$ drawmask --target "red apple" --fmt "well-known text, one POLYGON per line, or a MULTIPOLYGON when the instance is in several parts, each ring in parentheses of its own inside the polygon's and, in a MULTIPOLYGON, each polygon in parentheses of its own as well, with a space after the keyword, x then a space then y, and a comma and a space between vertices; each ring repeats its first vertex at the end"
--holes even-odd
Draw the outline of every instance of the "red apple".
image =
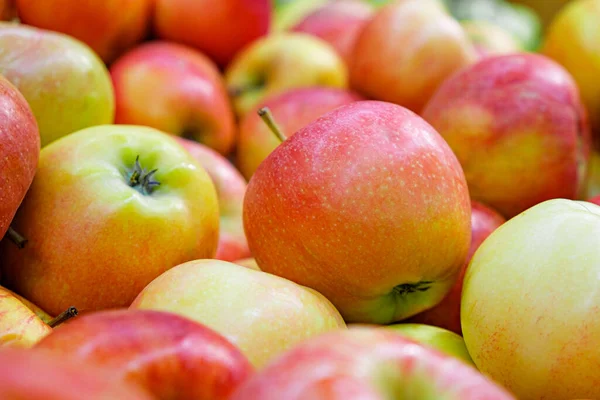
POLYGON ((555 198, 577 198, 585 187, 590 147, 590 132, 577 86, 567 71, 555 62, 543 56, 534 54, 514 54, 487 58, 453 76, 442 85, 423 111, 423 117, 437 129, 451 147, 463 166, 472 198, 490 206, 509 218, 545 200, 555 198))
POLYGON ((294 31, 308 33, 317 36, 331 44, 349 65, 357 36, 363 27, 370 19, 374 14, 374 7, 362 0, 339 0, 328 3, 318 8, 309 14, 290 30, 294 31))
POLYGON ((237 166, 245 177, 249 180, 260 164, 282 141, 275 135, 258 115, 256 110, 265 107, 269 108, 283 134, 288 137, 322 115, 340 106, 364 99, 356 93, 343 89, 319 87, 289 90, 282 94, 269 97, 255 110, 249 113, 241 120, 237 148, 237 166))
POLYGON ((156 0, 154 26, 158 37, 194 46, 209 56, 221 66, 226 65, 238 51, 256 39, 268 33, 271 20, 271 0, 156 0))
POLYGON ((219 203, 220 218, 218 247, 214 258, 227 261, 233 261, 238 259, 250 257, 250 253, 244 231, 242 218, 243 210, 243 201, 247 184, 245 179, 229 161, 218 153, 207 147, 195 142, 181 138, 177 138, 178 142, 204 167, 214 183, 219 203))
POLYGON ((110 62, 117 58, 120 54, 143 39, 149 31, 153 0, 59 0, 16 0, 18 15, 23 23, 41 28, 65 33, 86 43, 106 62, 110 62))
POLYGON ((505 218, 492 209, 478 202, 472 201, 471 226, 471 243, 468 255, 457 281, 453 287, 443 300, 436 306, 422 313, 416 315, 406 322, 414 322, 437 326, 450 330, 458 334, 462 334, 460 315, 460 304, 463 279, 470 260, 477 249, 486 238, 497 228, 505 222, 505 218))
POLYGON ((110 370, 115 379, 139 384, 159 399, 227 399, 240 383, 249 377, 253 370, 249 362, 237 348, 221 335, 202 325, 180 316, 167 312, 135 310, 113 310, 88 314, 67 323, 37 344, 35 349, 54 353, 63 359, 68 359, 110 370))
POLYGON ((328 333, 304 342, 281 357, 244 383, 232 396, 232 400, 298 400, 302 399, 321 400, 343 400, 350 399, 373 400, 398 399, 515 400, 511 395, 474 369, 455 357, 444 354, 384 328, 353 328, 348 330, 328 333))
POLYGON ((17 18, 17 12, 16 7, 15 0, 0 0, 0 20, 7 21, 13 20, 13 19, 17 18))
POLYGON ((465 178, 457 159, 438 133, 420 117, 405 108, 390 103, 371 101, 359 101, 337 108, 301 129, 277 148, 259 167, 248 185, 244 206, 244 223, 250 249, 261 269, 319 291, 337 307, 347 322, 389 323, 410 317, 439 303, 454 284, 467 255, 470 239, 470 203, 465 178))

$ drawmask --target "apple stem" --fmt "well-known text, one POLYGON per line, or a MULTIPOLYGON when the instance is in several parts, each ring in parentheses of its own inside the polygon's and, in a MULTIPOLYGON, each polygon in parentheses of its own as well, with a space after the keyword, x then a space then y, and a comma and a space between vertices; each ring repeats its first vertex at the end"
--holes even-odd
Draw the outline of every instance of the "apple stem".
POLYGON ((20 249, 23 249, 28 241, 28 240, 15 230, 11 227, 9 227, 6 233, 7 237, 20 249))
POLYGON ((275 121, 271 112, 268 107, 264 107, 258 110, 258 114, 260 117, 269 128, 273 134, 275 134, 280 141, 284 142, 287 138, 275 121))
POLYGON ((50 321, 49 321, 48 325, 52 328, 54 328, 59 325, 74 317, 78 315, 78 311, 76 307, 71 306, 66 310, 50 321))

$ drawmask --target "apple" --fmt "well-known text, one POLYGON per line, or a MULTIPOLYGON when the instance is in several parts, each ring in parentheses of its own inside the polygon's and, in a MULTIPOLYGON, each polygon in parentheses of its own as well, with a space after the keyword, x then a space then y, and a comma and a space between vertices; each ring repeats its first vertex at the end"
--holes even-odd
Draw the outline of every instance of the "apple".
POLYGON ((455 283, 468 252, 470 237, 470 201, 464 175, 457 159, 438 133, 416 114, 398 105, 375 101, 359 101, 335 109, 298 131, 270 154, 258 168, 249 183, 244 201, 244 225, 250 249, 261 269, 319 291, 335 305, 347 322, 387 324, 407 318, 439 303, 455 283))
POLYGON ((4 291, 8 294, 13 296, 17 299, 33 312, 40 319, 47 324, 51 323, 55 319, 51 316, 44 310, 32 302, 28 300, 22 296, 6 288, 2 288, 2 291, 4 291))
POLYGON ((238 265, 239 265, 255 270, 260 271, 260 268, 253 257, 249 257, 249 258, 240 259, 233 262, 238 265))
POLYGON ((27 348, 31 347, 45 336, 51 333, 52 328, 38 317, 35 313, 16 297, 11 292, 0 286, 0 346, 27 348))
POLYGON ((449 15, 437 0, 406 0, 392 3, 380 9, 361 31, 356 40, 349 69, 350 73, 350 87, 370 98, 396 103, 418 113, 442 82, 456 71, 474 62, 477 57, 475 49, 460 24, 449 15))
POLYGON ((588 179, 586 187, 586 192, 583 198, 589 198, 594 197, 600 195, 600 154, 597 150, 593 149, 591 153, 589 164, 588 179))
POLYGON ((16 7, 15 0, 0 0, 0 20, 5 21, 9 21, 13 20, 17 18, 17 11, 16 7))
POLYGON ((491 22, 483 20, 468 20, 460 22, 463 28, 473 43, 480 56, 485 56, 507 54, 524 51, 523 47, 511 33, 491 22))
POLYGON ((580 101, 578 89, 571 76, 560 65, 541 55, 524 53, 489 57, 458 73, 446 81, 429 102, 422 115, 445 139, 461 162, 466 176, 472 198, 490 206, 509 218, 545 200, 553 198, 576 198, 585 188, 590 146, 590 135, 584 108, 580 101))
POLYGON ((100 1, 90 0, 21 0, 16 0, 19 18, 23 23, 40 28, 61 32, 81 40, 92 48, 105 62, 110 63, 122 53, 144 39, 149 31, 153 0, 106 0, 100 1))
POLYGON ((38 351, 51 352, 61 357, 110 370, 116 380, 133 382, 140 385, 159 399, 226 399, 253 371, 249 362, 236 347, 219 334, 206 327, 171 313, 143 310, 112 310, 91 313, 66 324, 45 338, 34 347, 38 351))
POLYGON ((244 231, 242 218, 243 201, 247 184, 245 179, 231 163, 224 157, 210 148, 183 138, 177 138, 177 140, 207 172, 215 185, 219 206, 220 217, 219 230, 219 240, 217 250, 214 258, 228 261, 232 261, 242 258, 251 257, 244 231))
POLYGON ((241 49, 269 32, 271 21, 271 0, 155 0, 154 29, 159 38, 182 43, 195 47, 210 57, 221 66, 225 66, 241 49))
POLYGON ((132 303, 131 309, 151 309, 175 313, 194 320, 219 332, 240 348, 256 368, 261 368, 269 361, 305 339, 328 331, 345 328, 345 324, 339 313, 327 299, 317 292, 276 276, 224 261, 216 260, 196 260, 178 266, 164 273, 149 284, 132 303))
POLYGON ((324 334, 300 344, 243 383, 233 395, 230 400, 277 400, 281 399, 292 400, 308 399, 315 400, 335 400, 358 399, 365 400, 408 399, 515 400, 511 395, 464 362, 422 345, 385 328, 362 327, 324 334))
POLYGON ((315 10, 322 6, 326 5, 332 1, 330 0, 274 0, 274 8, 273 21, 271 31, 275 33, 279 32, 288 31, 305 17, 315 10))
MULTIPOLYGON (((279 129, 284 136, 288 137, 322 115, 340 106, 364 99, 363 97, 351 91, 344 89, 321 87, 311 87, 291 90, 269 97, 259 104, 258 109, 268 108, 276 122, 279 129)), ((238 139, 236 163, 242 174, 249 180, 263 160, 277 147, 281 144, 281 140, 270 130, 268 126, 256 112, 248 112, 241 121, 238 139)))
POLYGON ((112 123, 114 118, 114 96, 109 74, 103 63, 91 49, 80 41, 63 34, 10 23, 0 23, 0 73, 16 86, 26 99, 34 114, 38 124, 42 147, 61 137, 81 129, 92 126, 112 123))
POLYGON ((232 148, 235 138, 235 122, 224 81, 216 65, 208 58, 194 49, 174 43, 155 41, 139 46, 124 55, 111 66, 110 71, 114 86, 116 99, 116 111, 115 122, 119 124, 130 124, 150 126, 165 132, 195 140, 208 146, 223 154, 228 154, 232 148), (150 104, 146 99, 153 99, 150 104))
POLYGON ((505 218, 492 209, 475 201, 471 201, 471 243, 468 255, 458 279, 450 291, 442 301, 432 308, 414 316, 408 321, 438 326, 444 328, 460 335, 462 334, 460 314, 461 297, 464 275, 470 261, 474 253, 481 244, 491 233, 505 222, 505 218))
POLYGON ((55 316, 71 304, 85 311, 128 306, 138 293, 152 280, 166 270, 185 261, 214 256, 218 238, 218 204, 215 189, 207 173, 172 136, 148 127, 117 125, 106 125, 85 129, 66 136, 42 149, 36 175, 30 189, 16 215, 13 223, 16 230, 29 240, 25 249, 20 249, 5 240, 0 244, 0 261, 5 284, 55 316))
POLYGON ((600 195, 597 195, 587 200, 587 201, 595 204, 600 206, 600 195))
POLYGON ((600 27, 597 22, 600 18, 600 3, 596 0, 575 0, 565 5, 549 25, 542 48, 541 52, 564 66, 572 75, 579 87, 584 103, 587 108, 594 136, 596 147, 600 148, 600 83, 597 78, 600 74, 600 52, 597 47, 600 40, 600 27))
POLYGON ((238 54, 225 71, 225 77, 234 105, 237 114, 240 118, 267 97, 282 93, 288 90, 299 88, 319 86, 342 88, 347 87, 347 69, 345 63, 330 44, 309 34, 293 32, 287 33, 273 34, 255 41, 238 54))
POLYGON ((506 387, 521 399, 600 399, 600 370, 596 367, 600 361, 600 349, 595 343, 600 334, 600 298, 598 246, 600 231, 600 207, 588 202, 553 199, 536 205, 508 221, 488 237, 475 253, 465 276, 462 296, 461 317, 464 337, 469 353, 480 370, 506 387))
POLYGON ((363 0, 340 0, 328 3, 316 9, 305 17, 291 29, 291 31, 308 33, 320 38, 331 44, 349 66, 356 39, 361 30, 374 14, 374 7, 363 0))

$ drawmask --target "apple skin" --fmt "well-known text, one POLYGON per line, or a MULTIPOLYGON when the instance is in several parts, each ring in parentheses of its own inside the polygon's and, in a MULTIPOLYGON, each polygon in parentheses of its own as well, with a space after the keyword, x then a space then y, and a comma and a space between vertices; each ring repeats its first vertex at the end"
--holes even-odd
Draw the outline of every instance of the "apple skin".
POLYGON ((455 283, 468 251, 470 239, 470 201, 464 176, 457 159, 438 133, 420 117, 405 108, 389 103, 373 101, 359 101, 335 109, 300 130, 278 147, 259 167, 249 183, 244 201, 244 225, 251 252, 262 270, 314 289, 326 296, 340 311, 346 322, 387 324, 407 318, 437 304, 455 283), (430 251, 433 242, 437 251, 430 251))
POLYGON ((57 31, 79 39, 91 47, 105 62, 110 63, 122 53, 144 39, 149 32, 152 9, 154 0, 132 0, 125 2, 121 0, 45 0, 41 2, 37 0, 16 0, 20 20, 25 24, 48 30, 57 31))
POLYGON ((432 308, 412 317, 407 321, 437 326, 451 331, 460 335, 462 335, 460 312, 461 297, 464 275, 471 259, 476 250, 489 235, 507 220, 494 210, 476 201, 471 201, 471 243, 468 255, 458 279, 450 291, 442 301, 432 308))
POLYGON ((260 267, 258 265, 256 261, 253 257, 249 257, 251 258, 247 258, 236 260, 233 262, 238 265, 239 265, 258 271, 260 271, 260 267))
POLYGON ((25 98, 34 113, 39 129, 42 147, 61 137, 81 129, 92 126, 112 123, 114 119, 114 94, 108 71, 103 63, 87 45, 67 35, 11 23, 0 23, 0 46, 3 50, 0 54, 0 73, 15 85, 25 98))
POLYGON ((291 31, 308 33, 320 38, 331 44, 349 66, 357 36, 366 23, 371 19, 374 14, 374 7, 362 0, 339 0, 328 3, 310 13, 292 28, 291 31))
POLYGON ((238 138, 236 163, 239 169, 246 179, 249 180, 263 160, 276 148, 282 143, 258 115, 256 111, 263 107, 268 107, 282 132, 289 137, 297 131, 327 112, 346 104, 365 99, 354 92, 343 89, 320 87, 313 87, 290 90, 278 95, 269 97, 251 112, 247 113, 240 123, 240 129, 238 138))
POLYGON ((27 307, 38 317, 44 322, 48 324, 54 318, 51 316, 44 310, 32 302, 20 295, 6 288, 2 288, 2 290, 13 296, 23 303, 27 307))
POLYGON ((595 196, 587 200, 587 201, 595 204, 600 206, 600 195, 596 196, 595 196))
POLYGON ((583 198, 589 198, 594 197, 600 195, 600 154, 597 150, 593 149, 591 152, 588 175, 588 179, 586 187, 586 192, 583 198))
POLYGON ((155 8, 154 27, 157 37, 185 44, 195 47, 207 55, 222 67, 226 65, 240 50, 269 32, 271 21, 271 0, 155 0, 155 8))
POLYGON ((39 130, 34 116, 30 107, 19 91, 8 81, 0 75, 0 239, 4 236, 17 210, 32 182, 36 171, 40 150, 39 130))
POLYGON ((0 286, 0 346, 4 347, 27 348, 33 347, 34 344, 52 332, 52 328, 39 318, 35 313, 8 290, 0 286))
POLYGON ((358 399, 364 400, 411 399, 515 400, 511 395, 462 361, 417 343, 385 328, 370 328, 362 327, 324 334, 300 344, 243 383, 230 400, 277 400, 281 399, 292 400, 308 399, 315 400, 335 400, 358 399))
POLYGON ((350 87, 369 98, 396 103, 419 113, 440 84, 454 72, 476 61, 477 57, 475 49, 468 37, 458 22, 450 16, 436 0, 405 0, 398 2, 394 2, 380 9, 361 31, 356 41, 350 65, 350 87))
POLYGON ((83 364, 66 360, 60 357, 28 349, 19 349, 1 348, 0 353, 0 360, 2 380, 0 386, 0 398, 7 400, 78 400, 82 399, 91 400, 123 399, 132 400, 157 400, 137 385, 114 380, 106 370, 83 364))
POLYGON ((0 20, 5 21, 10 21, 17 18, 17 11, 16 7, 15 0, 0 0, 0 20))
POLYGON ((561 9, 548 27, 541 52, 561 64, 570 72, 577 83, 588 112, 594 136, 596 147, 600 149, 600 82, 598 78, 600 74, 600 55, 597 44, 600 40, 600 28, 597 22, 600 18, 600 2, 593 0, 575 0, 567 4, 561 9))
POLYGON ((508 218, 512 217, 538 203, 553 198, 577 198, 585 188, 590 150, 590 133, 584 108, 580 100, 577 86, 570 75, 559 64, 541 55, 523 53, 498 56, 486 58, 448 79, 429 102, 422 115, 445 139, 461 162, 468 182, 472 198, 490 206, 508 218))
POLYGON ((137 47, 119 58, 110 68, 116 99, 116 110, 115 123, 123 124, 146 125, 179 136, 184 136, 202 143, 223 154, 228 154, 233 147, 236 127, 233 112, 225 85, 217 66, 206 56, 192 48, 174 43, 155 41, 137 47), (152 99, 152 103, 149 107, 148 99, 152 99))
POLYGON ((147 127, 118 125, 107 125, 85 129, 67 136, 42 149, 36 175, 32 185, 14 219, 14 228, 29 240, 25 248, 19 249, 5 239, 0 244, 0 261, 5 284, 55 316, 71 305, 85 311, 127 306, 148 283, 167 269, 186 261, 214 256, 217 247, 219 215, 216 191, 207 173, 172 136, 147 127), (145 170, 158 169, 154 176, 161 184, 148 196, 127 184, 137 155, 145 170))
POLYGON ((131 305, 131 309, 151 309, 176 313, 207 326, 222 334, 241 349, 256 368, 261 368, 272 359, 307 338, 332 330, 345 329, 346 325, 339 313, 326 298, 314 290, 300 286, 283 278, 221 260, 196 260, 177 266, 158 277, 143 290, 131 305))
POLYGON ((272 32, 276 33, 290 30, 305 17, 317 9, 328 4, 332 0, 297 0, 281 1, 275 0, 274 8, 273 21, 271 29, 272 32))
POLYGON ((331 45, 321 39, 305 33, 292 32, 273 34, 255 41, 238 54, 225 71, 225 77, 237 115, 241 118, 259 103, 266 98, 292 89, 319 86, 326 87, 347 88, 348 75, 347 68, 344 62, 331 45))
POLYGON ((143 310, 112 310, 97 312, 82 316, 69 322, 45 338, 35 346, 36 351, 50 352, 64 358, 110 370, 116 380, 127 381, 138 384, 159 399, 226 399, 246 379, 252 374, 253 368, 241 352, 222 336, 206 327, 171 313, 143 310))
POLYGON ((473 43, 478 53, 481 57, 520 52, 525 51, 515 37, 509 32, 491 22, 483 20, 466 20, 461 22, 461 25, 473 43))
POLYGON ((220 220, 219 227, 219 240, 217 250, 214 258, 227 261, 232 261, 251 256, 243 228, 243 201, 247 184, 245 179, 227 159, 211 149, 198 143, 182 138, 175 138, 182 145, 207 172, 214 183, 219 203, 220 220))
POLYGON ((598 237, 600 233, 600 207, 588 202, 552 199, 535 206, 508 221, 488 237, 475 253, 465 276, 462 296, 461 315, 464 338, 470 354, 480 370, 510 390, 520 399, 600 399, 600 370, 596 367, 600 361, 600 348, 596 345, 600 332, 600 292, 599 288, 600 264, 598 257, 598 237))

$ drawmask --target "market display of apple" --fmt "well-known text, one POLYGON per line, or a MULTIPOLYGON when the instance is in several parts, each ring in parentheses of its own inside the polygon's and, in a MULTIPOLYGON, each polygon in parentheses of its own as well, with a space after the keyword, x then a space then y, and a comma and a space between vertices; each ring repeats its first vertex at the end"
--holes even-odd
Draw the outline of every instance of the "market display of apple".
POLYGON ((0 400, 184 400, 337 400, 600 400, 600 252, 600 0, 0 0, 0 400))

